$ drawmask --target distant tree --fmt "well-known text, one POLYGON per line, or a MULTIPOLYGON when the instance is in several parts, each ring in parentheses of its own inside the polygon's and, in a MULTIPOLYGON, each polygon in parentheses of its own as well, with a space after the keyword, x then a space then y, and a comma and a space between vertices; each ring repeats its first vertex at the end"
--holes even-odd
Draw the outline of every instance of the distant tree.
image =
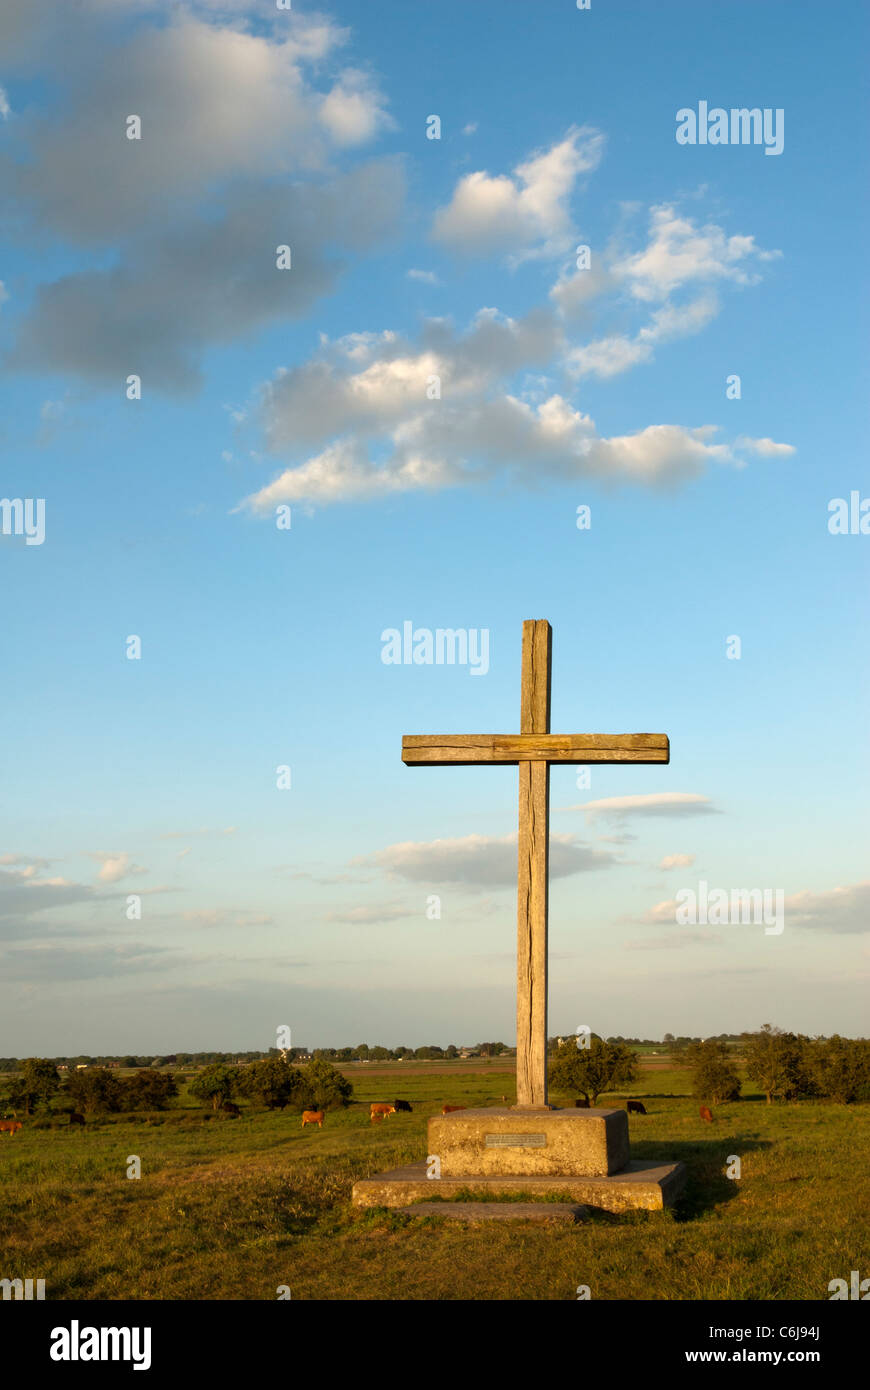
POLYGON ((294 1070, 295 1078, 293 1096, 293 1103, 303 1109, 334 1109, 348 1106, 353 1093, 353 1084, 325 1059, 312 1057, 311 1061, 294 1070))
POLYGON ((413 1056, 419 1060, 431 1060, 433 1057, 433 1053, 432 1049, 429 1045, 425 1045, 414 1050, 413 1056))
POLYGON ((178 1094, 177 1084, 172 1073, 142 1068, 129 1078, 120 1078, 122 1108, 126 1110, 164 1110, 171 1099, 178 1094))
POLYGON ((811 1074, 819 1093, 838 1103, 848 1104, 865 1095, 870 1087, 870 1041, 863 1039, 847 1039, 834 1034, 830 1039, 818 1039, 808 1047, 808 1061, 811 1074))
POLYGON ((636 1078, 636 1054, 623 1044, 605 1040, 593 1033, 589 1048, 579 1048, 573 1039, 559 1048, 548 1065, 549 1078, 553 1088, 583 1096, 593 1108, 600 1094, 628 1084, 636 1078))
POLYGON ((449 1044, 445 1051, 445 1056, 451 1059, 458 1057, 458 1048, 453 1044, 449 1044))
POLYGON ((348 1062, 354 1059, 354 1050, 350 1047, 343 1047, 335 1051, 335 1061, 348 1062))
POLYGON ((808 1039, 764 1024, 760 1031, 750 1037, 743 1047, 743 1054, 750 1080, 764 1092, 769 1105, 776 1096, 788 1100, 812 1093, 813 1085, 809 1066, 808 1039))
POLYGON ((282 1109, 292 1101, 294 1093, 294 1084, 299 1070, 284 1063, 277 1057, 253 1062, 240 1073, 237 1087, 239 1094, 257 1100, 271 1110, 282 1109))
POLYGON ((85 1070, 71 1073, 67 1083, 67 1093, 73 1102, 75 1110, 90 1114, 119 1111, 122 1107, 123 1099, 122 1081, 116 1072, 102 1067, 89 1067, 85 1070))
POLYGON ((388 1049, 380 1044, 371 1049, 370 1054, 371 1060, 378 1061, 388 1060, 390 1057, 390 1053, 388 1049))
POLYGON ((220 1063, 216 1063, 200 1071, 189 1086, 190 1094, 204 1105, 211 1105, 212 1111, 217 1111, 223 1102, 229 1100, 234 1093, 238 1082, 238 1074, 236 1069, 220 1063))
POLYGON ((664 1035, 663 1041, 666 1043, 673 1043, 675 1040, 673 1033, 667 1032, 664 1035))
POLYGON ((726 1046, 716 1040, 711 1039, 704 1042, 689 1040, 686 1050, 686 1060, 693 1073, 693 1096, 705 1104, 716 1104, 739 1099, 741 1084, 734 1062, 726 1046))
POLYGON ((31 1115, 37 1106, 49 1103, 60 1087, 56 1064, 53 1060, 41 1058, 28 1058, 23 1061, 21 1068, 21 1075, 17 1084, 13 1086, 11 1101, 14 1108, 21 1108, 26 1115, 31 1115))

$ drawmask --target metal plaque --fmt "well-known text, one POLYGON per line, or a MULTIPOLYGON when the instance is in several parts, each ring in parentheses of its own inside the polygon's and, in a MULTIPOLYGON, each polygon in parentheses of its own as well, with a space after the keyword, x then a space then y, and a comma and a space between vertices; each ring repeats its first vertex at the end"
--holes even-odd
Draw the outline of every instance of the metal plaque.
POLYGON ((490 1147, 545 1147, 547 1142, 545 1134, 500 1133, 485 1135, 485 1146, 490 1147))

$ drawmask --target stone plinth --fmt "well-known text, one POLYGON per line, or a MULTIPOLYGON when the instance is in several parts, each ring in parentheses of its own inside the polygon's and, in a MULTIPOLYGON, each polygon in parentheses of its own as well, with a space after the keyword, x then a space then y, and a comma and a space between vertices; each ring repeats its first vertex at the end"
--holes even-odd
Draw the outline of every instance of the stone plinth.
POLYGON ((468 1109, 428 1119, 428 1154, 439 1157, 441 1179, 474 1174, 480 1177, 532 1175, 540 1177, 608 1176, 622 1170, 629 1161, 629 1136, 626 1112, 620 1109, 562 1110, 468 1109))
POLYGON ((427 1203, 434 1194, 449 1200, 460 1192, 472 1192, 482 1200, 497 1201, 503 1196, 521 1194, 532 1201, 556 1193, 568 1201, 616 1213, 636 1209, 659 1210, 673 1205, 684 1188, 687 1170, 682 1162, 668 1163, 631 1160, 621 1172, 608 1176, 567 1177, 563 1176, 499 1176, 482 1177, 468 1174, 452 1178, 426 1179, 426 1160, 359 1180, 353 1186, 352 1203, 358 1207, 405 1207, 414 1202, 427 1203))

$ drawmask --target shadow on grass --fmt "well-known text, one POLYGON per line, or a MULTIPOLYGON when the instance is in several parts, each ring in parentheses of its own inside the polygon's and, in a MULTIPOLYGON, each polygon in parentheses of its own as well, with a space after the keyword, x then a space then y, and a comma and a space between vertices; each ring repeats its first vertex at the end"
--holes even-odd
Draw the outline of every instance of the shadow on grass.
POLYGON ((692 1220, 710 1210, 735 1198, 739 1193, 738 1183, 727 1176, 728 1159, 736 1154, 742 1159, 750 1152, 771 1148, 773 1141, 743 1138, 732 1135, 693 1140, 666 1140, 667 1154, 662 1154, 662 1140, 642 1141, 632 1137, 632 1158, 643 1160, 665 1159, 670 1162, 681 1161, 686 1165, 688 1175, 685 1191, 673 1209, 674 1219, 678 1221, 692 1220))

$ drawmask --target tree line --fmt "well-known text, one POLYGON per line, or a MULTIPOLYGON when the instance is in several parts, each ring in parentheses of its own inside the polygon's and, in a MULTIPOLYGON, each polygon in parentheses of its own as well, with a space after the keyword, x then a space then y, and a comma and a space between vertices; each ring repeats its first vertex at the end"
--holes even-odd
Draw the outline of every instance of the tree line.
MULTIPOLYGON (((847 1104, 870 1098, 870 1040, 839 1037, 813 1039, 765 1024, 754 1034, 745 1034, 738 1054, 722 1040, 714 1038, 689 1042, 683 1053, 683 1062, 692 1072, 692 1093, 702 1104, 719 1104, 740 1099, 742 1086, 737 1064, 742 1057, 750 1081, 765 1095, 767 1102, 817 1098, 847 1104)), ((637 1080, 639 1056, 623 1041, 590 1035, 588 1047, 580 1047, 572 1037, 559 1044, 555 1039, 549 1051, 548 1074, 551 1087, 581 1096, 592 1107, 600 1095, 630 1086, 637 1080)))
MULTIPOLYGON (((107 1067, 94 1066, 61 1079, 53 1059, 29 1058, 22 1061, 19 1075, 6 1090, 0 1104, 26 1116, 51 1112, 52 1106, 67 1101, 71 1109, 89 1115, 141 1110, 164 1110, 179 1093, 174 1073, 145 1067, 126 1077, 107 1067)), ((198 1071, 189 1086, 189 1093, 205 1107, 215 1111, 232 1098, 244 1098, 269 1108, 328 1109, 349 1105, 354 1086, 325 1059, 314 1058, 300 1066, 289 1066, 277 1057, 257 1060, 244 1067, 215 1063, 198 1071)))
MULTIPOLYGON (((273 1047, 266 1050, 225 1052, 184 1052, 162 1055, 146 1054, 61 1056, 51 1059, 55 1065, 68 1067, 71 1071, 78 1067, 117 1067, 125 1070, 154 1068, 174 1065, 180 1067, 199 1067, 217 1064, 231 1065, 244 1064, 280 1057, 280 1050, 273 1047)), ((352 1047, 320 1047, 310 1052, 301 1046, 286 1049, 287 1059, 293 1061, 305 1060, 310 1056, 337 1062, 404 1060, 430 1060, 458 1058, 461 1051, 471 1051, 485 1057, 509 1054, 516 1050, 501 1042, 482 1042, 467 1048, 451 1044, 443 1048, 434 1044, 413 1048, 402 1046, 392 1048, 362 1043, 352 1047)), ((0 1073, 19 1072, 24 1059, 9 1057, 0 1059, 0 1073)))

